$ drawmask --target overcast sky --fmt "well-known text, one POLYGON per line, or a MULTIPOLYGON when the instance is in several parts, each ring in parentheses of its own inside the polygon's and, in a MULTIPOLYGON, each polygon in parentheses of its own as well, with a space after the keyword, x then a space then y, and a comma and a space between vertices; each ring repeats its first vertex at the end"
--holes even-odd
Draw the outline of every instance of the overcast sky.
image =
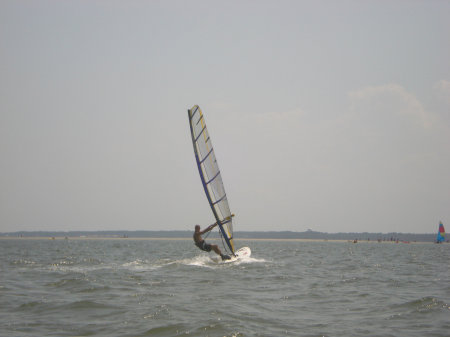
POLYGON ((4 1, 0 1, 0 232, 28 230, 191 230, 196 223, 206 225, 214 222, 196 167, 189 130, 187 110, 197 103, 203 110, 235 220, 235 230, 274 230, 342 232, 353 231, 435 233, 440 220, 450 227, 450 2, 437 0, 417 1, 49 1, 4 1))

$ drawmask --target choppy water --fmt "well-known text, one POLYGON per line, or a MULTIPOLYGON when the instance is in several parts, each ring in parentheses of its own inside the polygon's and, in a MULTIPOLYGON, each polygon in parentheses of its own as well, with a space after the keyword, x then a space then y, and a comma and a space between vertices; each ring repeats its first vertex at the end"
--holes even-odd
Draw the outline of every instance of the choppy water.
POLYGON ((450 336, 450 245, 373 243, 323 242, 237 241, 237 247, 251 246, 253 257, 240 263, 216 264, 206 254, 195 248, 190 240, 72 240, 0 239, 0 336, 176 336, 180 335, 201 336, 450 336))

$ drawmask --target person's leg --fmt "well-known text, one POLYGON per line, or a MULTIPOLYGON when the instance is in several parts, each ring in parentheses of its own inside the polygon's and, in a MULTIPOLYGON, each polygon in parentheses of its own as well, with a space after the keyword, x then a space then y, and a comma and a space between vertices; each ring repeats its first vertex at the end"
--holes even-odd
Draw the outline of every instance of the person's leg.
POLYGON ((222 254, 220 250, 217 245, 213 245, 215 244, 211 245, 211 249, 217 254, 221 256, 222 256, 222 254))
POLYGON ((211 249, 214 250, 215 253, 221 256, 222 260, 227 260, 231 258, 227 255, 223 255, 217 245, 211 245, 211 249))

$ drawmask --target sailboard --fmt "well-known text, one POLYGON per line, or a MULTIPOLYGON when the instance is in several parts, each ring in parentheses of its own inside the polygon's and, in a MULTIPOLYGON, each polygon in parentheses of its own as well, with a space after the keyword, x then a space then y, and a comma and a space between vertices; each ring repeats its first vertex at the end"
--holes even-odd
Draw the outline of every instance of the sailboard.
POLYGON ((442 223, 443 222, 440 222, 437 235, 436 242, 437 243, 441 243, 445 241, 445 229, 442 223))
POLYGON ((188 110, 190 128, 195 157, 203 188, 215 219, 218 225, 224 248, 226 252, 236 257, 235 251, 235 247, 233 239, 233 218, 234 214, 231 213, 220 170, 217 161, 209 134, 206 125, 203 113, 197 104, 188 110))

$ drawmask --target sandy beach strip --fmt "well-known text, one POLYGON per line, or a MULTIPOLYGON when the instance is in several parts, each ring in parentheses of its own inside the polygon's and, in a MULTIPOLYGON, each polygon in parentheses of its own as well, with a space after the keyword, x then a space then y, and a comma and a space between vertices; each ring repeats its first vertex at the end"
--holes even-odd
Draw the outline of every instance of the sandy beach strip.
MULTIPOLYGON (((0 240, 117 240, 146 241, 144 240, 153 241, 183 241, 192 240, 192 238, 182 237, 124 237, 116 236, 118 237, 98 236, 57 236, 53 237, 39 236, 0 236, 0 240)), ((351 240, 317 239, 285 238, 234 238, 235 242, 249 241, 262 242, 268 241, 275 242, 336 242, 357 244, 364 243, 380 243, 399 244, 430 243, 434 242, 407 242, 401 241, 397 242, 395 241, 359 240, 355 242, 351 240)), ((207 241, 220 241, 220 238, 211 238, 207 241)))

